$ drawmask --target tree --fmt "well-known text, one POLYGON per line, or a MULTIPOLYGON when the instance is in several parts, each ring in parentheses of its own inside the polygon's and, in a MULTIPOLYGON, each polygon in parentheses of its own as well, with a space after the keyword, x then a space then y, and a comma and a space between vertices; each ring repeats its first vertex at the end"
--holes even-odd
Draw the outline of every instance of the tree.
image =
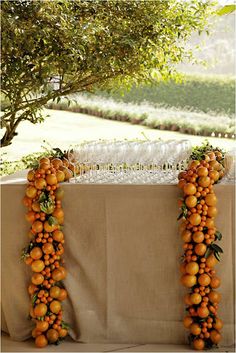
POLYGON ((44 120, 42 108, 49 100, 59 100, 63 96, 78 92, 84 92, 113 85, 144 82, 151 79, 150 70, 155 69, 164 78, 170 76, 174 70, 174 65, 192 54, 185 49, 185 43, 193 31, 202 31, 207 24, 207 20, 212 11, 212 5, 205 1, 151 0, 74 0, 48 1, 19 0, 15 1, 3 1, 1 7, 2 31, 2 92, 5 98, 9 103, 2 117, 2 126, 6 130, 1 142, 2 147, 9 145, 16 134, 17 126, 24 120, 36 123, 44 120))

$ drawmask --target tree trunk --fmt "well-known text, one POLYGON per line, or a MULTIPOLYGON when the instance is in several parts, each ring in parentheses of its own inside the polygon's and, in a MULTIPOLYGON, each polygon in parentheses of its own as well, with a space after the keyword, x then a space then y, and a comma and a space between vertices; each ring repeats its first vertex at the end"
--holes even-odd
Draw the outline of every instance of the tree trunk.
POLYGON ((14 113, 12 117, 12 122, 6 124, 6 130, 4 135, 1 139, 0 142, 0 147, 5 147, 11 145, 13 138, 18 134, 16 131, 16 129, 21 119, 19 119, 16 121, 14 121, 15 116, 16 114, 14 113))

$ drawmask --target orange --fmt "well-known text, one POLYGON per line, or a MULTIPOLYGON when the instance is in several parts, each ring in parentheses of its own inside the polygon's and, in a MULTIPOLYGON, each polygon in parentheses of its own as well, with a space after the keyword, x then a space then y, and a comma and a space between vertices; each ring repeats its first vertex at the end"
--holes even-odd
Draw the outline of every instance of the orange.
POLYGON ((55 174, 48 174, 46 177, 46 181, 48 185, 53 185, 57 184, 57 178, 55 174))
POLYGON ((188 208, 192 208, 196 206, 197 204, 197 198, 195 196, 191 195, 189 196, 185 199, 185 203, 188 208))
POLYGON ((48 233, 50 233, 57 229, 59 227, 56 225, 50 225, 47 220, 46 222, 45 220, 44 225, 44 230, 48 233))
POLYGON ((217 160, 221 160, 222 158, 223 157, 221 152, 217 151, 215 151, 215 155, 217 160))
POLYGON ((204 177, 199 177, 198 182, 198 183, 200 186, 205 188, 209 186, 211 181, 209 177, 207 176, 202 176, 204 177))
POLYGON ((47 338, 50 343, 54 343, 58 340, 59 336, 58 332, 54 329, 49 329, 47 332, 47 338))
POLYGON ((65 176, 65 181, 69 180, 72 176, 73 178, 73 173, 68 167, 64 166, 59 168, 61 169, 59 170, 63 171, 63 172, 65 176))
POLYGON ((201 303, 202 299, 202 296, 198 293, 192 293, 190 296, 190 300, 191 304, 196 304, 194 305, 201 303))
POLYGON ((52 214, 52 216, 57 218, 58 219, 62 219, 64 217, 64 213, 62 209, 60 208, 56 208, 52 214))
POLYGON ((189 288, 193 286, 197 283, 197 279, 196 276, 187 274, 185 276, 184 274, 181 278, 181 282, 185 287, 189 287, 189 288))
POLYGON ((183 190, 186 195, 194 195, 196 192, 197 191, 195 185, 191 183, 186 183, 188 184, 184 185, 183 190))
POLYGON ((193 235, 193 239, 195 243, 202 243, 204 240, 204 233, 199 231, 195 232, 193 235))
POLYGON ((42 284, 44 280, 44 276, 42 274, 38 273, 34 273, 32 276, 31 280, 33 284, 38 285, 42 284))
POLYGON ((40 157, 39 163, 42 164, 43 163, 50 164, 50 159, 46 157, 42 157, 41 159, 40 157))
POLYGON ((42 222, 37 220, 38 221, 35 221, 32 225, 32 230, 36 233, 41 233, 43 230, 43 224, 42 222))
POLYGON ((61 337, 62 338, 67 336, 68 332, 68 330, 66 329, 60 329, 59 332, 59 337, 61 337))
POLYGON ((206 266, 209 266, 207 267, 212 268, 219 262, 216 258, 214 254, 215 253, 212 253, 207 257, 206 262, 206 266))
POLYGON ((219 343, 221 339, 221 334, 216 330, 212 330, 210 333, 210 337, 211 341, 215 344, 219 343))
POLYGON ((43 261, 41 260, 37 260, 33 261, 31 265, 32 271, 37 273, 41 272, 44 268, 45 266, 43 261))
POLYGON ((216 158, 215 154, 212 150, 211 152, 208 152, 207 155, 209 156, 210 160, 215 160, 216 158))
POLYGON ((193 321, 192 317, 188 316, 187 316, 183 319, 183 323, 185 328, 189 328, 193 322, 193 321))
POLYGON ((203 256, 205 253, 207 249, 207 246, 205 244, 201 243, 200 243, 198 244, 197 244, 194 248, 195 253, 200 256, 203 256))
POLYGON ((219 162, 215 160, 213 161, 211 161, 209 162, 210 168, 211 166, 214 170, 219 171, 221 168, 221 166, 219 162))
POLYGON ((35 176, 35 174, 34 170, 30 170, 27 175, 28 182, 29 180, 30 182, 34 180, 35 176))
POLYGON ((207 218, 205 222, 205 226, 209 228, 214 228, 215 224, 214 225, 214 220, 211 218, 207 218))
POLYGON ((56 172, 56 176, 58 184, 59 182, 63 182, 65 179, 65 175, 63 171, 59 170, 57 171, 56 172))
POLYGON ((39 202, 36 201, 32 203, 32 208, 34 212, 41 212, 40 206, 39 202))
POLYGON ((45 188, 46 188, 47 184, 44 178, 40 178, 36 179, 34 183, 35 187, 39 190, 41 190, 45 188))
POLYGON ((62 188, 58 188, 55 193, 56 199, 57 200, 62 200, 64 195, 64 190, 62 188))
POLYGON ((63 164, 62 160, 58 158, 54 158, 51 162, 51 164, 52 164, 54 168, 58 169, 59 167, 63 166, 63 164))
POLYGON ((211 280, 210 276, 208 274, 204 273, 202 274, 198 277, 198 283, 202 286, 208 286, 210 284, 211 280))
POLYGON ((46 254, 52 254, 50 253, 54 252, 54 248, 52 244, 50 243, 45 243, 42 247, 43 252, 46 254))
POLYGON ((194 335, 199 335, 201 332, 201 328, 197 323, 193 323, 190 327, 190 332, 194 335))
POLYGON ((219 303, 221 299, 221 294, 216 291, 211 291, 208 296, 210 301, 213 303, 219 303))
POLYGON ((209 208, 208 206, 207 215, 210 217, 215 217, 217 215, 218 211, 216 207, 214 206, 210 206, 209 208))
POLYGON ((60 294, 58 298, 59 301, 62 301, 66 299, 68 295, 67 296, 67 291, 66 290, 62 288, 60 291, 60 294))
POLYGON ((32 186, 28 186, 26 190, 26 196, 31 199, 35 198, 37 194, 37 190, 36 188, 32 186))
POLYGON ((36 290, 37 292, 37 286, 33 284, 30 284, 28 288, 28 293, 31 295, 35 293, 36 290))
POLYGON ((213 170, 209 172, 209 175, 210 179, 214 180, 214 182, 218 181, 220 176, 218 171, 214 170, 213 170))
POLYGON ((30 255, 32 258, 32 259, 37 260, 39 260, 42 256, 43 254, 40 248, 39 247, 35 247, 31 250, 30 255))
POLYGON ((64 279, 64 275, 63 274, 59 269, 55 269, 52 273, 52 279, 56 281, 56 282, 60 281, 64 279))
POLYGON ((183 189, 186 184, 186 183, 185 179, 180 179, 178 183, 178 187, 181 189, 183 189))
POLYGON ((201 222, 201 216, 197 213, 193 213, 195 214, 191 214, 189 218, 190 223, 195 226, 199 225, 201 222))
POLYGON ((57 300, 53 300, 50 304, 50 311, 55 314, 58 314, 61 309, 61 303, 57 300))
POLYGON ((216 198, 215 194, 207 194, 205 198, 205 201, 208 206, 215 206, 217 202, 217 198, 216 198))
POLYGON ((197 315, 201 318, 205 318, 209 316, 209 311, 207 307, 198 307, 197 310, 197 315))
POLYGON ((190 295, 190 300, 191 304, 197 305, 198 304, 202 301, 202 297, 201 296, 199 293, 194 293, 190 295))
POLYGON ((222 329, 223 325, 223 321, 221 319, 217 318, 216 317, 215 322, 213 325, 213 329, 214 327, 217 331, 218 330, 222 329))
POLYGON ((189 163, 188 168, 189 169, 195 168, 200 165, 200 161, 198 160, 193 160, 189 163))
POLYGON ((55 230, 53 233, 53 239, 58 242, 60 242, 64 239, 64 235, 62 231, 58 230, 55 230))
POLYGON ((48 341, 44 335, 39 335, 39 336, 35 338, 35 343, 36 347, 41 348, 45 347, 46 345, 47 347, 48 341))
POLYGON ((25 219, 30 223, 33 223, 35 220, 35 212, 34 211, 30 211, 25 215, 25 219))
POLYGON ((32 200, 26 196, 24 196, 24 198, 22 200, 23 205, 26 207, 30 207, 32 203, 32 200))
POLYGON ((34 313, 36 317, 42 317, 46 315, 47 311, 47 306, 43 303, 39 303, 41 304, 37 304, 34 309, 34 313))
POLYGON ((69 162, 67 158, 64 157, 62 160, 64 166, 68 167, 69 166, 69 162))
POLYGON ((200 177, 204 177, 208 176, 208 169, 205 167, 201 166, 197 168, 197 172, 196 170, 198 176, 200 177))
POLYGON ((36 321, 36 330, 43 332, 48 330, 49 325, 48 322, 44 321, 36 321))
POLYGON ((61 289, 57 286, 53 286, 52 288, 51 286, 50 293, 50 297, 54 298, 58 298, 60 295, 60 293, 61 289))
POLYGON ((41 336, 41 332, 35 328, 34 328, 31 333, 32 337, 35 338, 39 336, 40 334, 41 336))
POLYGON ((190 262, 186 265, 185 269, 186 273, 191 274, 189 275, 194 275, 198 273, 199 269, 199 266, 197 262, 190 262))
POLYGON ((199 350, 203 350, 205 346, 205 344, 204 340, 199 338, 200 339, 196 339, 193 341, 193 345, 194 349, 199 350))
POLYGON ((190 294, 186 294, 184 297, 184 303, 189 306, 193 304, 192 303, 190 297, 191 295, 190 294))
POLYGON ((63 279, 66 277, 67 273, 66 269, 63 267, 61 265, 58 269, 60 270, 63 276, 63 279))
POLYGON ((49 169, 50 168, 50 164, 48 163, 41 163, 40 165, 40 169, 44 170, 45 171, 49 169))

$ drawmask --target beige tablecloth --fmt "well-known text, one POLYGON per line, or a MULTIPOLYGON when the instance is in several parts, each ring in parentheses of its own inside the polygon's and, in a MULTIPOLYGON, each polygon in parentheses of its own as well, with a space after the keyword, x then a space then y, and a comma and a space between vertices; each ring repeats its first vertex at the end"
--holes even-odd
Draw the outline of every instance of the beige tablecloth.
MULTIPOLYGON (((176 219, 178 214, 177 199, 180 193, 175 185, 79 185, 65 184, 64 210, 66 215, 64 231, 66 236, 65 255, 68 276, 65 282, 70 297, 65 304, 64 318, 73 326, 70 332, 73 339, 86 342, 155 343, 183 344, 187 342, 187 334, 182 324, 182 319, 185 314, 182 296, 187 291, 179 284, 179 257, 182 252, 176 219)), ((29 337, 34 324, 27 319, 29 303, 27 288, 30 281, 31 270, 19 260, 20 251, 28 242, 27 234, 29 227, 24 218, 25 210, 21 203, 25 188, 25 184, 3 184, 2 189, 2 318, 3 329, 15 340, 23 340, 29 337)), ((222 277, 220 315, 225 324, 223 332, 223 345, 232 345, 234 341, 234 208, 234 185, 217 185, 215 189, 219 200, 219 214, 216 224, 223 234, 222 246, 224 253, 221 264, 217 266, 219 276, 222 277)))

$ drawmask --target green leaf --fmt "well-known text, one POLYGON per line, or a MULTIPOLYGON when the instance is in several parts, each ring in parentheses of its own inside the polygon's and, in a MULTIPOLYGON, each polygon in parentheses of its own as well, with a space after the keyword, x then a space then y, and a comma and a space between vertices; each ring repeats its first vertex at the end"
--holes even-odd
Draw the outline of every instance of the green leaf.
POLYGON ((178 216, 177 220, 180 220, 183 216, 183 212, 180 212, 182 213, 178 216))
POLYGON ((59 224, 58 223, 58 222, 57 218, 56 218, 52 216, 51 215, 48 219, 48 222, 50 226, 55 225, 59 224))
POLYGON ((204 256, 206 258, 208 258, 211 253, 212 252, 210 247, 208 247, 204 256))
POLYGON ((219 253, 215 251, 214 254, 214 255, 219 262, 220 260, 220 254, 219 253))
POLYGON ((216 239, 220 241, 222 238, 222 233, 221 233, 218 231, 216 231, 215 235, 216 239))
POLYGON ((32 303, 34 307, 36 301, 38 298, 38 292, 36 293, 34 293, 32 297, 32 303))
POLYGON ((63 320, 61 324, 62 328, 67 329, 71 328, 70 327, 70 325, 64 321, 63 320))
POLYGON ((221 247, 220 247, 216 244, 211 244, 211 248, 215 251, 221 253, 223 253, 223 251, 221 247))
POLYGON ((226 5, 219 10, 217 12, 218 15, 221 16, 229 14, 235 11, 236 9, 236 5, 230 4, 232 5, 226 5))

